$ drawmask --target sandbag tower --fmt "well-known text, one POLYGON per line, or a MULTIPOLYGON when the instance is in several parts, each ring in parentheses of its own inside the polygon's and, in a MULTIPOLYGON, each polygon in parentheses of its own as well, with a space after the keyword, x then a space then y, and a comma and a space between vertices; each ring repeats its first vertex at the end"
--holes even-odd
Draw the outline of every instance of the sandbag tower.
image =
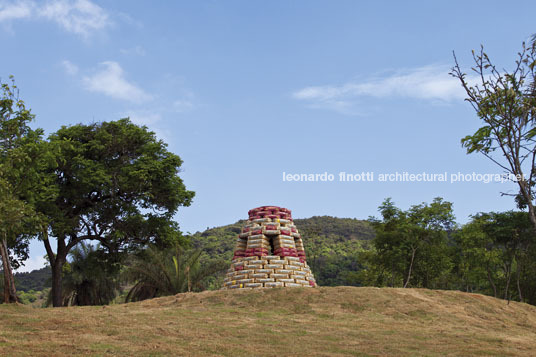
POLYGON ((250 288, 297 287, 316 287, 316 282, 312 273, 307 264, 305 252, 301 236, 293 222, 290 209, 273 206, 262 206, 248 211, 249 219, 238 236, 232 262, 224 281, 223 289, 250 288))

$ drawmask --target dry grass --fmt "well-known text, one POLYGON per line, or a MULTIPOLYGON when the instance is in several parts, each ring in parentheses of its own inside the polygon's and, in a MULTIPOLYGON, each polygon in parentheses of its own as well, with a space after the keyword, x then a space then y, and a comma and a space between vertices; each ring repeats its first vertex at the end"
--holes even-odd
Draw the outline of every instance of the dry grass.
POLYGON ((450 291, 435 291, 420 289, 392 289, 337 287, 312 289, 300 288, 209 292, 184 294, 137 303, 99 307, 80 307, 49 309, 35 309, 25 306, 0 306, 0 355, 35 356, 107 355, 133 356, 206 355, 238 356, 253 355, 279 356, 292 355, 316 355, 399 356, 403 355, 442 356, 494 355, 499 356, 534 356, 536 352, 536 307, 513 302, 508 305, 505 301, 479 295, 450 291))

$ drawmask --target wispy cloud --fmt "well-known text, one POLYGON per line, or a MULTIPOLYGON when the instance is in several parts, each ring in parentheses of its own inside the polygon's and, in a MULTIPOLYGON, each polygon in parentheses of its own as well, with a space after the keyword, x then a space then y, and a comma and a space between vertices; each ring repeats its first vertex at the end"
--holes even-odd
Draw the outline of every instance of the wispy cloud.
POLYGON ((389 75, 377 76, 359 81, 354 81, 339 85, 312 86, 303 88, 293 93, 291 97, 308 102, 311 106, 327 108, 342 112, 349 111, 357 101, 361 100, 365 97, 380 98, 402 98, 426 100, 445 103, 464 98, 464 92, 457 80, 449 75, 449 67, 441 65, 431 65, 408 70, 395 72, 389 75))
POLYGON ((0 23, 18 19, 23 19, 31 17, 35 4, 32 2, 24 1, 11 2, 13 3, 5 2, 0 2, 0 23))
POLYGON ((34 1, 6 1, 0 2, 0 23, 21 19, 44 19, 55 23, 67 31, 84 37, 88 37, 95 32, 109 27, 112 23, 108 14, 105 10, 96 4, 89 0, 52 0, 45 3, 34 1))
POLYGON ((95 31, 101 30, 107 27, 111 24, 109 17, 105 10, 88 0, 78 0, 74 1, 64 0, 55 0, 43 5, 39 11, 39 15, 56 23, 69 32, 85 36, 89 35, 95 31))
POLYGON ((101 93, 114 98, 134 102, 144 102, 149 100, 153 97, 135 84, 129 81, 125 78, 125 74, 121 66, 116 61, 107 61, 100 63, 100 69, 90 76, 86 76, 82 79, 85 88, 91 91, 101 93))
POLYGON ((129 117, 134 123, 147 126, 161 138, 166 138, 167 133, 165 129, 166 121, 187 116, 183 114, 198 108, 198 101, 194 93, 180 84, 165 78, 159 81, 159 91, 155 93, 149 93, 141 86, 132 81, 118 62, 114 61, 106 61, 99 63, 97 67, 92 69, 86 69, 66 59, 59 63, 65 73, 69 76, 69 80, 78 83, 83 89, 123 101, 116 104, 121 108, 116 112, 118 117, 129 117), (162 83, 168 81, 167 85, 162 83))
POLYGON ((67 60, 63 60, 61 63, 62 66, 66 73, 73 76, 77 74, 79 70, 78 66, 67 60))

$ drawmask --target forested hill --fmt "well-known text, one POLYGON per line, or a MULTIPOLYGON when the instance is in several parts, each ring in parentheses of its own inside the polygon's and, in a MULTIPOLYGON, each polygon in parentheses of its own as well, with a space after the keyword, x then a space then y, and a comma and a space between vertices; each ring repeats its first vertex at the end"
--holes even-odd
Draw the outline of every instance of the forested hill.
MULTIPOLYGON (((347 285, 353 285, 354 278, 352 273, 358 270, 358 263, 357 254, 361 251, 368 248, 371 240, 374 236, 374 230, 367 221, 349 218, 339 218, 327 216, 315 216, 310 218, 293 220, 302 235, 306 251, 308 263, 311 267, 319 284, 324 286, 347 285)), ((218 260, 229 263, 232 257, 237 235, 246 222, 245 219, 229 225, 207 229, 203 232, 198 232, 192 235, 192 242, 195 247, 203 250, 203 261, 208 262, 218 260)), ((221 275, 213 281, 213 288, 219 287, 221 275)))
POLYGON ((17 290, 27 292, 31 290, 40 291, 45 288, 50 286, 51 274, 51 270, 49 266, 48 266, 41 269, 30 272, 15 273, 15 282, 17 290))
POLYGON ((294 221, 299 231, 305 234, 313 232, 317 230, 319 234, 328 241, 368 241, 374 238, 374 231, 371 225, 366 221, 350 218, 340 218, 328 216, 312 216, 314 217, 303 219, 295 219, 294 221))

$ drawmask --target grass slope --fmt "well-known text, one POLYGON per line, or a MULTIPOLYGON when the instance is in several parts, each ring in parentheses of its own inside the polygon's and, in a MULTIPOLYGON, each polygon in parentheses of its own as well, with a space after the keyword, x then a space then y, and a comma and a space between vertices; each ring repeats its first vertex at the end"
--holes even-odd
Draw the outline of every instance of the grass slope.
POLYGON ((361 356, 408 355, 445 356, 466 355, 530 356, 536 351, 536 307, 514 302, 509 303, 489 297, 452 291, 436 291, 420 289, 358 288, 352 287, 329 287, 314 289, 279 289, 228 291, 212 291, 183 294, 136 303, 98 307, 76 307, 52 309, 33 309, 27 306, 0 306, 0 355, 34 356, 107 355, 129 356, 134 355, 161 356, 174 355, 259 355, 274 356, 297 355, 356 355, 361 356))

